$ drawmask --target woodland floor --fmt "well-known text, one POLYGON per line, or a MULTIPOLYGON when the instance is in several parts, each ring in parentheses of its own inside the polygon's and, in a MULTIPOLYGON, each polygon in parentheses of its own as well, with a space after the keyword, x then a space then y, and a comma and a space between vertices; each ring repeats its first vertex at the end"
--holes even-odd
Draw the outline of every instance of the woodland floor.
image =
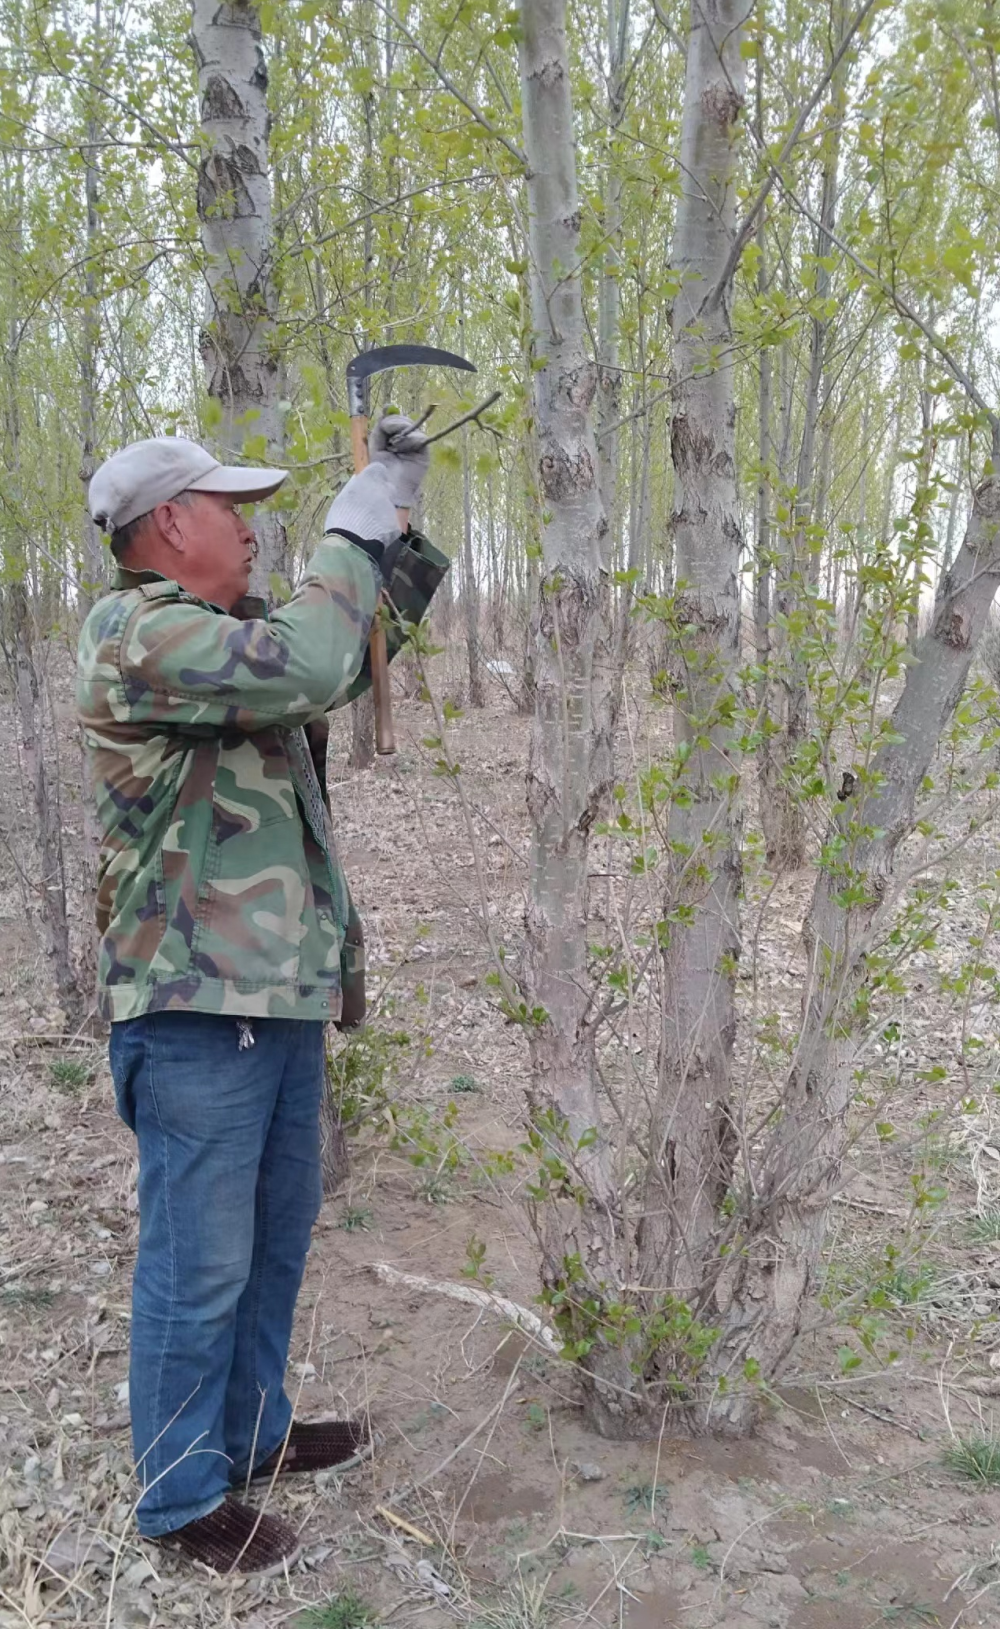
MULTIPOLYGON (((583 1428, 572 1371, 474 1307, 378 1282, 373 1263, 459 1282, 471 1234, 484 1241, 497 1290, 529 1306, 536 1293, 533 1247, 516 1202, 524 1171, 497 1178, 488 1152, 517 1148, 526 1060, 522 1035, 495 1012, 482 931, 462 901, 476 891, 471 854, 454 796, 419 743, 430 727, 426 708, 415 700, 398 706, 402 752, 395 764, 356 774, 343 770, 347 720, 340 720, 330 781, 342 853, 366 923, 371 967, 387 984, 380 1025, 407 1031, 386 1085, 402 1116, 422 1107, 429 1162, 416 1168, 383 1130, 369 1130, 354 1144, 350 1183, 323 1209, 300 1306, 291 1379, 302 1416, 368 1409, 383 1441, 373 1464, 349 1475, 281 1485, 270 1497, 302 1530, 305 1552, 287 1579, 230 1583, 186 1570, 134 1536, 125 1389, 130 1279, 136 1236, 133 1143, 114 1116, 102 1042, 65 1035, 15 883, 7 876, 0 935, 0 1625, 301 1625, 303 1629, 360 1629, 346 1590, 391 1628, 544 1629, 566 1623, 637 1629, 755 1625, 791 1629, 1000 1624, 1000 1487, 961 1476, 945 1462, 954 1438, 993 1433, 990 1394, 1000 1383, 1000 1235, 975 1222, 977 1183, 992 1175, 992 1122, 983 1111, 966 1117, 966 1138, 922 1124, 920 1138, 861 1136, 829 1249, 831 1294, 873 1303, 880 1322, 869 1355, 851 1327, 820 1317, 759 1434, 745 1442, 674 1440, 616 1446, 583 1428), (85 1087, 56 1086, 52 1065, 77 1059, 93 1071, 85 1087), (449 1172, 444 1112, 458 1104, 456 1170, 449 1172), (932 1206, 914 1208, 915 1182, 939 1188, 932 1206), (388 1508, 433 1542, 424 1544, 384 1518, 388 1508)), ((906 1086, 897 1122, 909 1135, 937 1104, 913 1066, 954 1058, 962 1026, 982 1036, 980 1087, 996 1079, 997 1009, 939 994, 939 974, 960 964, 977 888, 994 872, 996 835, 990 822, 957 859, 958 898, 936 952, 910 971, 899 1047, 884 1063, 906 1086)), ((496 936, 516 946, 522 901, 527 730, 498 688, 485 713, 457 723, 454 738, 477 819, 496 936)), ((768 893, 753 979, 740 980, 745 1008, 794 1015, 805 875, 768 893)), ((751 878, 748 944, 766 891, 751 878)), ((9 789, 11 823, 25 821, 9 789)))

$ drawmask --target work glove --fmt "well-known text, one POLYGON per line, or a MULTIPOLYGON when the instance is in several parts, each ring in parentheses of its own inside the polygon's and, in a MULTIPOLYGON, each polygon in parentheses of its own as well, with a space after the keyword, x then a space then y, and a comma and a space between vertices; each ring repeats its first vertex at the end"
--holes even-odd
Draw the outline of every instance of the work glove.
POLYGON ((396 562, 407 542, 401 533, 388 472, 382 464, 370 464, 366 469, 351 477, 329 507, 324 524, 324 534, 337 534, 364 551, 379 569, 385 586, 389 585, 396 562))
POLYGON ((413 420, 401 414, 386 414, 371 430, 368 442, 370 460, 388 471, 394 503, 400 508, 412 509, 419 499, 422 485, 430 464, 428 439, 421 431, 413 429, 413 420))

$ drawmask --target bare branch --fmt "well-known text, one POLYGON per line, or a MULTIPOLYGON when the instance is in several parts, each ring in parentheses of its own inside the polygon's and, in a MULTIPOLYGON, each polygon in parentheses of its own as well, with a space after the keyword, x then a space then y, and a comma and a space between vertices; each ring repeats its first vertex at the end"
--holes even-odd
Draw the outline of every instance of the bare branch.
MULTIPOLYGON (((775 162, 767 160, 770 172, 736 232, 728 258, 716 283, 703 303, 703 309, 710 309, 721 299, 733 276, 756 225, 757 218, 776 182, 780 180, 780 172, 798 141, 807 121, 825 92, 859 30, 878 0, 865 0, 852 21, 820 82, 801 110, 775 162)), ((766 149, 758 133, 757 138, 766 157, 766 149)))
MULTIPOLYGON (((500 398, 501 390, 496 390, 488 398, 444 429, 427 438, 426 445, 429 445, 449 435, 466 423, 475 420, 480 428, 494 428, 489 426, 484 427, 479 422, 480 416, 500 398)), ((493 434, 499 434, 494 429, 493 434)))
POLYGON ((376 5, 422 59, 435 73, 443 85, 461 104, 491 137, 503 145, 522 169, 527 169, 527 159, 522 150, 496 127, 478 105, 467 98, 443 68, 438 60, 431 56, 388 5, 381 0, 373 0, 376 5))

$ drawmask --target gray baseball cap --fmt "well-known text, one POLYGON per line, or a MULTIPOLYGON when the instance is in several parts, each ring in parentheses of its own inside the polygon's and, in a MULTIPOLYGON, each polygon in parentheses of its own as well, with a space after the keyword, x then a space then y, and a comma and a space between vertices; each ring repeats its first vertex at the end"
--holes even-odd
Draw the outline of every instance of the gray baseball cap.
POLYGON ((272 495, 287 477, 287 470, 223 466, 198 444, 183 437, 163 436, 132 443, 105 461, 95 472, 89 484, 88 507, 95 522, 109 534, 185 491, 225 494, 235 502, 254 502, 272 495))

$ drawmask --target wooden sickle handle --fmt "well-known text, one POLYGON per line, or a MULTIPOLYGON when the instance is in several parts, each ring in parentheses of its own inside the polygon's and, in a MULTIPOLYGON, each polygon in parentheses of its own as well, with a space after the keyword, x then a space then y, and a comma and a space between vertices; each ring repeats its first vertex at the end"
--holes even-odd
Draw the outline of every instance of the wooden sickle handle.
MULTIPOLYGON (((396 753, 391 701, 386 635, 377 614, 370 633, 369 648, 375 717, 375 732, 376 752, 382 756, 396 753)), ((364 469, 369 463, 367 439, 368 421, 366 415, 354 415, 350 421, 352 454, 355 474, 364 469)))

